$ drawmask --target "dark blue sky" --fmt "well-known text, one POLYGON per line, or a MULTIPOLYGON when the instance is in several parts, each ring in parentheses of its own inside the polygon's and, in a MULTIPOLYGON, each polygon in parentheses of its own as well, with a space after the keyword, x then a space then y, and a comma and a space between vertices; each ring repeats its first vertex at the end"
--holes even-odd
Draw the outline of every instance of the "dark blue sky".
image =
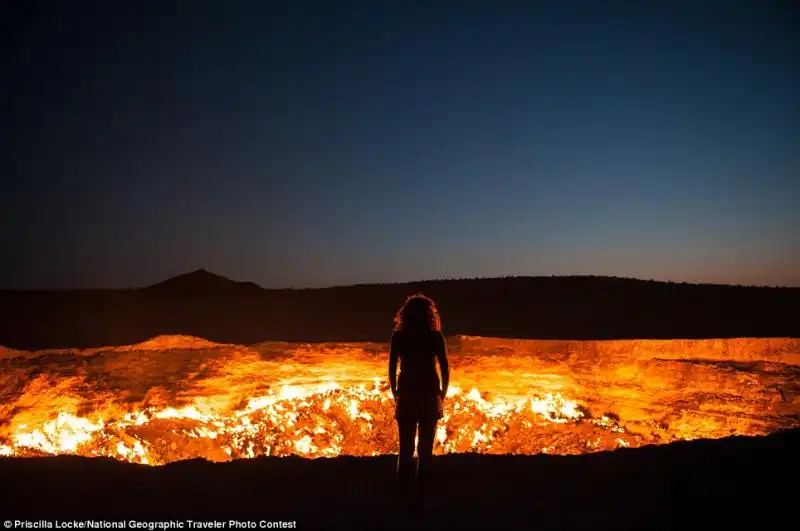
POLYGON ((800 285, 800 10, 794 1, 584 2, 284 2, 153 2, 13 1, 2 3, 0 109, 3 120, 0 171, 3 176, 0 288, 135 287, 201 267, 235 279, 254 281, 265 287, 311 286, 477 276, 593 274, 730 283, 800 285))

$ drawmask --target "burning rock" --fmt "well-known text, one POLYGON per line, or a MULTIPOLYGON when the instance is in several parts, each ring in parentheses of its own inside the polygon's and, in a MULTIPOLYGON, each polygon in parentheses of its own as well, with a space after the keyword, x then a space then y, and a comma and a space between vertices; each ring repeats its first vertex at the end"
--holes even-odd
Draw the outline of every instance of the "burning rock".
MULTIPOLYGON (((321 457, 394 453, 397 447, 392 398, 382 377, 387 359, 375 355, 375 346, 335 348, 327 344, 316 349, 280 344, 264 344, 249 348, 192 341, 190 346, 173 339, 146 342, 141 349, 126 347, 68 354, 15 357, 2 359, 2 405, 0 409, 0 456, 25 456, 68 453, 89 456, 107 456, 126 461, 154 465, 198 457, 219 461, 263 455, 321 457)), ((503 354, 453 350, 450 357, 455 379, 446 399, 444 420, 438 425, 436 453, 473 452, 500 454, 577 454, 681 439, 762 433, 797 424, 797 412, 776 409, 794 406, 778 394, 796 381, 797 366, 785 363, 751 364, 663 359, 643 360, 640 348, 626 365, 616 350, 614 363, 566 356, 537 355, 536 342, 513 342, 515 349, 500 345, 503 354), (607 412, 593 417, 591 410, 607 412)))

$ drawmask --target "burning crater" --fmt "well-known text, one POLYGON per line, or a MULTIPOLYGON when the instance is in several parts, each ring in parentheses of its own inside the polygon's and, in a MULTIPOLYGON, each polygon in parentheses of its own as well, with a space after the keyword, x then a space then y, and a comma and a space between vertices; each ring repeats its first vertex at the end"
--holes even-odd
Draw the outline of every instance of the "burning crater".
MULTIPOLYGON (((249 346, 215 344, 196 338, 166 335, 134 346, 85 350, 0 351, 0 455, 23 457, 50 454, 101 456, 152 465, 199 457, 217 461, 266 455, 299 455, 309 457, 395 453, 397 444, 390 392, 387 385, 387 345, 366 343, 309 344, 267 343, 249 346)), ((799 376, 800 372, 800 339, 771 339, 590 341, 527 341, 458 336, 448 339, 452 384, 437 435, 436 453, 462 452, 535 454, 539 453, 576 454, 685 439, 766 434, 779 429, 800 426, 799 376)))

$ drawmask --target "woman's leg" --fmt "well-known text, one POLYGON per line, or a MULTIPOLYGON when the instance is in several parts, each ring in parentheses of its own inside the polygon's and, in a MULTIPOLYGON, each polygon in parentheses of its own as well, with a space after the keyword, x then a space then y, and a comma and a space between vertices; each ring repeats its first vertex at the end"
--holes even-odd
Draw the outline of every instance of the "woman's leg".
POLYGON ((416 420, 402 419, 398 419, 399 451, 397 467, 397 472, 401 495, 405 497, 409 497, 413 488, 414 478, 414 471, 413 460, 415 437, 417 429, 417 424, 416 420))
POLYGON ((433 446, 434 446, 437 423, 437 419, 428 421, 420 422, 419 427, 418 456, 418 468, 417 489, 418 497, 424 500, 428 493, 430 480, 433 446))

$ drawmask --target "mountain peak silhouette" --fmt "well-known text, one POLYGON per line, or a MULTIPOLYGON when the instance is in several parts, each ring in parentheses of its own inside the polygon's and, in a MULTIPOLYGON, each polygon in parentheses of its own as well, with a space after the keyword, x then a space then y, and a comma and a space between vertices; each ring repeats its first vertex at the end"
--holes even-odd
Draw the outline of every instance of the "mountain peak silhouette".
POLYGON ((243 287, 260 289, 260 287, 251 282, 243 282, 235 281, 223 276, 212 273, 202 268, 200 268, 168 279, 146 287, 145 290, 154 290, 172 292, 221 292, 235 289, 240 291, 243 287))

